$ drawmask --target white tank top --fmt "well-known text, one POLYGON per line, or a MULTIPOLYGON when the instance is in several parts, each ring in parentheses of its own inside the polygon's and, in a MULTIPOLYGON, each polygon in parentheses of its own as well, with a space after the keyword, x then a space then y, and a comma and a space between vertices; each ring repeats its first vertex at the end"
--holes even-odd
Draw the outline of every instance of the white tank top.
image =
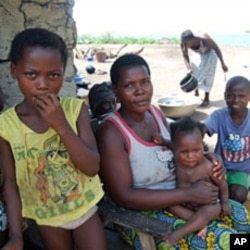
MULTIPOLYGON (((114 112, 108 116, 105 120, 112 122, 119 130, 121 132, 127 143, 128 154, 134 182, 134 187, 138 188, 159 189, 171 189, 175 188, 176 184, 175 171, 175 167, 173 161, 173 154, 171 150, 166 147, 157 145, 153 142, 148 142, 141 139, 128 125, 118 112, 114 112)), ((170 135, 162 120, 162 116, 159 110, 155 107, 151 105, 149 112, 151 113, 157 124, 159 131, 165 138, 170 139, 170 135)))

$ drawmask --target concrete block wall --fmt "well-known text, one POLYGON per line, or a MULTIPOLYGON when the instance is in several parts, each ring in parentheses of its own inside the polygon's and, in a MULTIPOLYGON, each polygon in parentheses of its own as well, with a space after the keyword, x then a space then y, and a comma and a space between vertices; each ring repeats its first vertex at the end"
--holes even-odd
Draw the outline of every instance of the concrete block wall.
POLYGON ((5 100, 5 109, 22 100, 22 96, 20 92, 17 84, 11 77, 9 71, 9 62, 7 61, 11 42, 15 34, 25 29, 35 27, 46 28, 60 35, 65 41, 67 45, 69 53, 69 58, 66 70, 64 85, 60 93, 63 96, 75 96, 75 86, 73 80, 76 73, 76 69, 74 65, 73 56, 73 48, 75 47, 77 40, 77 32, 75 22, 73 18, 73 14, 74 0, 0 0, 0 86, 4 94, 5 100))

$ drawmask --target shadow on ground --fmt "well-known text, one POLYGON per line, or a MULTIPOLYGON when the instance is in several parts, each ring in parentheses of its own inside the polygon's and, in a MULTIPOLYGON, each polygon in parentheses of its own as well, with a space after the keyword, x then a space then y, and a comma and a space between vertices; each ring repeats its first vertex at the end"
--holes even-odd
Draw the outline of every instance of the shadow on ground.
POLYGON ((211 101, 210 104, 212 107, 221 108, 225 106, 226 106, 225 100, 223 99, 221 100, 211 101))
POLYGON ((208 116, 208 114, 202 111, 198 110, 196 110, 191 117, 192 118, 196 120, 201 121, 205 120, 208 116))

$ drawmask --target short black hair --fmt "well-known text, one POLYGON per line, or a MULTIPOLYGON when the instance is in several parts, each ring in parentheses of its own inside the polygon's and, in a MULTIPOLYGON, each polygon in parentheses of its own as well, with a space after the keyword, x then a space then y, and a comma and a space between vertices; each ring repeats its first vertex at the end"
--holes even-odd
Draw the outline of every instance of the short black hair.
POLYGON ((250 82, 246 77, 242 76, 235 76, 233 77, 232 77, 228 80, 226 85, 225 92, 229 91, 227 90, 229 89, 237 85, 237 84, 244 83, 246 87, 246 89, 247 87, 249 91, 250 89, 250 82))
POLYGON ((108 82, 104 81, 105 82, 95 84, 93 87, 91 87, 88 94, 89 106, 93 116, 94 117, 98 116, 100 114, 97 114, 97 108, 106 98, 107 100, 107 96, 113 96, 115 99, 115 96, 108 82))
POLYGON ((9 59, 12 63, 16 64, 18 61, 22 59, 25 49, 25 48, 29 47, 33 47, 52 48, 59 51, 64 67, 65 68, 67 63, 68 53, 66 45, 62 38, 58 35, 57 34, 46 29, 40 28, 30 28, 22 31, 17 34, 16 35, 12 41, 11 46, 11 48, 9 54, 9 59))
POLYGON ((118 85, 120 75, 119 74, 120 69, 125 67, 132 66, 144 66, 147 68, 149 75, 151 74, 150 69, 147 62, 146 63, 145 59, 138 55, 130 53, 129 53, 122 56, 121 56, 117 59, 116 60, 111 67, 110 74, 112 85, 118 86, 116 85, 118 85))
POLYGON ((185 31, 181 33, 181 40, 185 40, 190 39, 196 38, 195 37, 192 31, 190 30, 185 30, 185 31))
POLYGON ((172 123, 170 123, 170 127, 171 139, 173 143, 174 143, 176 139, 176 135, 183 132, 186 133, 194 132, 196 130, 200 131, 202 138, 204 137, 204 131, 205 133, 204 127, 205 125, 200 122, 193 119, 189 117, 184 117, 172 123))

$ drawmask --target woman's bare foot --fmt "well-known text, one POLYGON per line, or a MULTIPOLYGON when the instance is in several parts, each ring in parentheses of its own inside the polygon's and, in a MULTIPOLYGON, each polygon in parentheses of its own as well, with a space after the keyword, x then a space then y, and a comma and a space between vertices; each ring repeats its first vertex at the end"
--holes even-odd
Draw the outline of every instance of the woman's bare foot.
POLYGON ((195 91, 195 96, 199 97, 197 96, 199 96, 199 92, 197 88, 195 91))
POLYGON ((204 99, 202 103, 201 103, 199 107, 208 107, 209 105, 209 100, 204 99))

